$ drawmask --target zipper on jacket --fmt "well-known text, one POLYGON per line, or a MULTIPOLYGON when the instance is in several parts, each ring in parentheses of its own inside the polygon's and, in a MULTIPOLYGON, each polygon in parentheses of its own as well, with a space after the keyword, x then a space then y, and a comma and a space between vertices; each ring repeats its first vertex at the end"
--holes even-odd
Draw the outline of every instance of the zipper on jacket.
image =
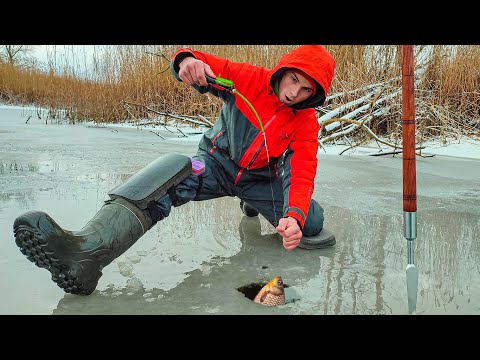
MULTIPOLYGON (((250 170, 250 167, 256 159, 263 148, 265 143, 263 141, 256 151, 248 165, 247 165, 246 169, 249 170, 250 170)), ((268 163, 267 164, 268 166, 268 163)))
POLYGON ((211 141, 213 146, 212 147, 209 152, 209 153, 211 156, 216 149, 217 147, 215 144, 216 140, 222 135, 223 135, 224 131, 220 131, 220 132, 215 135, 215 136, 211 141))
MULTIPOLYGON (((249 162, 247 166, 245 168, 249 169, 250 167, 258 156, 259 153, 262 149, 264 145, 265 141, 264 135, 265 134, 260 131, 250 146, 251 149, 255 148, 255 146, 258 146, 252 158, 249 162)), ((268 126, 269 126, 277 116, 277 114, 275 114, 265 123, 264 127, 266 133, 268 126)), ((243 160, 243 159, 249 151, 247 149, 247 151, 244 155, 241 160, 243 160)))
POLYGON ((234 185, 237 185, 238 181, 239 181, 244 169, 242 168, 240 168, 239 173, 238 171, 236 178, 235 176, 234 185))
POLYGON ((215 137, 211 140, 213 145, 214 143, 215 145, 216 140, 222 135, 223 135, 224 131, 220 131, 219 134, 218 132, 216 136, 215 134, 215 137))

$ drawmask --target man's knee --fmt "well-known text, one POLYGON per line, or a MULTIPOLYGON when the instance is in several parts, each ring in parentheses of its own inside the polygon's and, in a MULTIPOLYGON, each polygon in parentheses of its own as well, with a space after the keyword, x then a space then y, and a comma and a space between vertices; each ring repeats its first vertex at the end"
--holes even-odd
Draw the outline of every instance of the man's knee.
POLYGON ((312 199, 310 205, 309 212, 302 231, 304 236, 314 236, 320 233, 323 228, 324 220, 324 210, 319 203, 312 199))

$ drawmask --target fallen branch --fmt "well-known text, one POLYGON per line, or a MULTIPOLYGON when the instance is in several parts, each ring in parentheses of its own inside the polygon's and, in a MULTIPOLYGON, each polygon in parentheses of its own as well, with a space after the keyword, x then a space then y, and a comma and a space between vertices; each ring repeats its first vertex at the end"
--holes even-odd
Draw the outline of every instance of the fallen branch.
POLYGON ((335 109, 330 111, 324 115, 318 118, 318 122, 322 125, 323 128, 325 122, 330 119, 335 117, 339 114, 347 109, 359 104, 363 103, 366 100, 371 98, 374 94, 375 93, 370 93, 360 98, 350 102, 344 105, 340 106, 335 109))
POLYGON ((346 149, 345 149, 338 154, 341 155, 345 152, 355 147, 357 147, 364 143, 365 141, 366 143, 366 139, 362 140, 360 143, 353 145, 350 147, 346 149))
POLYGON ((332 100, 338 97, 340 97, 358 92, 362 92, 363 91, 377 88, 380 86, 384 87, 388 84, 394 81, 397 81, 401 79, 400 77, 396 77, 389 80, 368 85, 364 86, 363 88, 351 90, 349 91, 341 92, 329 95, 325 100, 325 102, 331 101, 332 100))
MULTIPOLYGON (((403 152, 402 148, 398 150, 387 152, 382 152, 371 154, 368 155, 370 156, 375 156, 392 155, 399 154, 403 152)), ((425 146, 420 146, 415 149, 418 150, 425 149, 425 146)), ((422 157, 426 157, 428 156, 424 156, 420 154, 422 153, 417 153, 417 155, 422 157)), ((432 157, 436 155, 428 155, 429 156, 427 157, 432 157)))
MULTIPOLYGON (((399 92, 399 90, 395 91, 390 94, 385 96, 380 99, 378 99, 379 94, 375 94, 374 98, 371 102, 361 106, 357 108, 343 117, 341 118, 350 118, 368 109, 373 109, 374 105, 380 104, 396 96, 399 92)), ((325 119, 322 123, 322 134, 326 131, 332 131, 340 126, 340 122, 335 121, 331 119, 326 120, 327 116, 326 115, 330 115, 333 111, 325 115, 321 117, 325 119)), ((374 95, 370 93, 369 98, 374 95)))
POLYGON ((176 128, 183 136, 184 137, 189 137, 184 133, 183 133, 177 126, 176 128))
POLYGON ((160 137, 164 140, 165 140, 165 137, 164 137, 157 132, 156 132, 152 130, 149 131, 160 137))
POLYGON ((366 126, 365 124, 369 122, 374 117, 382 114, 389 111, 390 105, 381 109, 377 110, 371 114, 366 115, 358 121, 348 119, 340 118, 335 118, 330 120, 333 122, 340 122, 344 120, 353 124, 349 126, 342 131, 338 131, 326 137, 319 140, 322 144, 335 139, 338 137, 343 136, 356 130, 361 126, 366 126))
MULTIPOLYGON (((345 122, 357 125, 357 126, 362 128, 367 131, 367 132, 372 138, 381 143, 388 146, 395 148, 397 148, 397 145, 389 143, 389 142, 382 140, 367 126, 362 122, 357 121, 355 120, 340 118, 335 118, 330 120, 333 121, 345 122)), ((373 115, 369 115, 369 117, 373 117, 373 115)))
POLYGON ((215 125, 211 122, 205 117, 201 115, 198 115, 201 119, 205 121, 210 127, 212 127, 215 125))
MULTIPOLYGON (((128 104, 142 107, 153 113, 166 117, 170 117, 175 119, 194 124, 203 126, 212 127, 213 125, 210 121, 206 120, 207 121, 200 121, 190 118, 192 117, 187 116, 183 116, 175 115, 171 113, 162 112, 154 109, 152 107, 142 104, 135 103, 129 102, 124 101, 125 104, 128 104)), ((160 122, 160 125, 166 126, 168 124, 160 122)))

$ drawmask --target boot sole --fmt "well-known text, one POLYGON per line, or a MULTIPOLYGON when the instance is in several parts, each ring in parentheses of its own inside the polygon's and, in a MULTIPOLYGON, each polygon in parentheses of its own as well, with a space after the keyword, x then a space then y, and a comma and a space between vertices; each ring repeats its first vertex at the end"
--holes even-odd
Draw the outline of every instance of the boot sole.
POLYGON ((302 237, 301 241, 297 247, 303 249, 310 250, 327 248, 336 245, 336 239, 334 234, 328 230, 324 228, 318 235, 310 237, 302 237))
POLYGON ((75 261, 62 261, 60 257, 56 255, 54 249, 49 245, 48 238, 40 229, 39 222, 41 215, 37 214, 28 215, 28 212, 14 221, 14 231, 15 241, 21 252, 32 262, 38 267, 47 269, 51 273, 53 281, 66 292, 77 295, 90 295, 94 290, 98 281, 102 274, 100 270, 95 276, 94 282, 95 286, 85 286, 77 277, 71 274, 76 270, 83 271, 81 264, 75 261))

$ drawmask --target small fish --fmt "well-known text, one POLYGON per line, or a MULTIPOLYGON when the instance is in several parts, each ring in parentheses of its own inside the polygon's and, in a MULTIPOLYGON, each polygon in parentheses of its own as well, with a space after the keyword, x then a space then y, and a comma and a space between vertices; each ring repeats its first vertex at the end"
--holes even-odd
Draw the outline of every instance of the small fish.
POLYGON ((285 301, 284 284, 282 279, 280 276, 276 276, 262 288, 254 298, 254 302, 264 305, 269 306, 285 305, 285 301))

